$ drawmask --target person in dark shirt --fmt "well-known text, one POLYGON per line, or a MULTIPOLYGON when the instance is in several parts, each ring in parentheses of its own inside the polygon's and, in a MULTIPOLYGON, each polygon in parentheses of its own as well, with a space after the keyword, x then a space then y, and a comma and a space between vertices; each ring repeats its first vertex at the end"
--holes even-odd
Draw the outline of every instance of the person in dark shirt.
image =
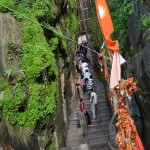
POLYGON ((87 57, 87 48, 85 43, 82 43, 81 47, 80 45, 80 50, 82 53, 85 59, 87 59, 86 55, 87 57))

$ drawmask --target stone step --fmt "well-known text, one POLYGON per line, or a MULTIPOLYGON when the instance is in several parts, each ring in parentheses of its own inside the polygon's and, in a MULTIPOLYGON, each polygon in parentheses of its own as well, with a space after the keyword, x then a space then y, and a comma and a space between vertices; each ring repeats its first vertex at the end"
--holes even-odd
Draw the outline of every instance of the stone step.
POLYGON ((62 150, 80 150, 79 146, 72 146, 70 147, 66 147, 60 149, 62 150))
MULTIPOLYGON (((102 88, 94 88, 94 90, 93 90, 97 95, 98 96, 104 95, 105 94, 105 90, 102 90, 102 88)), ((89 94, 87 90, 83 96, 85 97, 90 95, 89 94)))
POLYGON ((94 123, 92 126, 88 126, 88 133, 93 132, 97 132, 95 131, 99 132, 98 131, 108 130, 109 124, 110 123, 106 122, 108 123, 104 122, 103 123, 95 125, 94 123))
POLYGON ((101 128, 101 130, 97 130, 89 132, 88 133, 86 137, 91 137, 95 138, 96 137, 105 135, 109 135, 109 129, 107 128, 105 129, 101 128))
MULTIPOLYGON (((111 111, 106 107, 102 107, 102 108, 99 106, 97 106, 96 109, 95 109, 97 114, 102 114, 100 115, 104 114, 105 115, 106 114, 111 115, 111 111)), ((90 108, 86 110, 90 110, 88 111, 92 113, 92 112, 90 108)))
MULTIPOLYGON (((107 99, 102 95, 98 95, 97 101, 107 101, 107 99)), ((83 100, 84 98, 84 102, 89 101, 90 100, 90 96, 88 95, 86 96, 84 96, 83 100)))
POLYGON ((111 120, 112 116, 111 114, 107 114, 103 113, 105 114, 96 114, 97 120, 97 121, 101 120, 102 121, 107 120, 111 120))
MULTIPOLYGON (((99 96, 101 98, 105 98, 105 92, 103 91, 99 92, 96 92, 96 93, 99 99, 99 96)), ((91 97, 89 96, 91 95, 87 92, 83 95, 84 99, 91 97)))
POLYGON ((105 142, 109 141, 109 135, 105 135, 103 136, 98 136, 97 138, 89 137, 81 138, 67 139, 66 144, 68 146, 73 146, 87 143, 90 144, 99 143, 103 142, 107 141, 105 142))
POLYGON ((101 143, 91 144, 89 145, 90 149, 91 150, 110 150, 109 147, 108 142, 102 142, 104 143, 99 144, 101 143))
POLYGON ((78 111, 74 111, 69 117, 69 120, 74 120, 79 119, 80 115, 81 117, 83 113, 81 111, 77 110, 78 111))
MULTIPOLYGON (((97 112, 106 112, 107 111, 110 112, 110 107, 108 105, 98 106, 98 108, 96 109, 97 112)), ((79 111, 81 112, 80 107, 79 110, 77 109, 77 110, 74 110, 73 114, 70 115, 78 114, 79 111)), ((86 108, 86 110, 89 112, 91 111, 90 107, 86 108)), ((90 105, 89 105, 90 106, 90 105)))
POLYGON ((69 129, 76 129, 81 128, 80 121, 80 119, 69 119, 69 129))
POLYGON ((69 134, 67 135, 67 139, 71 139, 75 137, 77 138, 81 138, 79 139, 83 138, 83 134, 81 133, 82 134, 78 134, 73 136, 69 134))
MULTIPOLYGON (((103 116, 107 117, 104 119, 108 118, 107 119, 111 120, 111 113, 109 112, 97 112, 96 110, 96 116, 97 120, 102 120, 104 117, 103 116)), ((92 118, 92 112, 90 111, 89 113, 92 118)))
POLYGON ((90 150, 89 146, 87 145, 89 144, 81 144, 78 146, 70 146, 62 148, 61 150, 90 150))
MULTIPOLYGON (((96 114, 105 115, 106 114, 111 115, 111 111, 108 109, 106 108, 108 107, 104 107, 100 108, 100 106, 98 106, 94 109, 96 110, 96 114)), ((86 106, 86 110, 90 113, 92 113, 91 106, 90 104, 87 108, 86 106)))
POLYGON ((81 127, 80 124, 70 124, 69 127, 69 129, 77 129, 81 127))
POLYGON ((94 90, 99 90, 99 92, 105 92, 105 89, 102 87, 101 86, 99 83, 95 83, 95 81, 93 85, 94 90))
POLYGON ((105 90, 98 84, 100 83, 94 83, 93 85, 94 91, 96 90, 100 90, 97 92, 105 92, 105 90))
POLYGON ((83 135, 83 129, 81 128, 77 128, 79 129, 69 129, 67 133, 68 133, 69 136, 74 136, 83 135))
POLYGON ((97 111, 100 112, 109 111, 110 113, 110 107, 107 105, 97 105, 96 108, 97 111))
MULTIPOLYGON (((105 101, 99 101, 98 100, 97 105, 98 108, 103 107, 109 106, 107 102, 105 101)), ((84 102, 85 104, 86 109, 91 108, 91 106, 90 102, 84 102)))

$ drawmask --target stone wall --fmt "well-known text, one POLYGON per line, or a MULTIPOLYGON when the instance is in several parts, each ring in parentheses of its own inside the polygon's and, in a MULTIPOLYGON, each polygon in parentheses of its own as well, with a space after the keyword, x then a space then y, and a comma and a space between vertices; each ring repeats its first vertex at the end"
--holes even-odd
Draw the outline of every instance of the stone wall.
MULTIPOLYGON (((74 54, 73 53, 74 49, 70 49, 72 48, 67 45, 68 50, 68 54, 65 53, 66 56, 64 57, 60 45, 56 49, 56 56, 58 68, 60 74, 59 89, 59 97, 57 101, 55 114, 53 116, 51 115, 44 119, 38 121, 35 128, 30 130, 21 128, 16 125, 17 124, 12 125, 3 115, 2 111, 0 111, 0 140, 4 141, 5 143, 9 145, 16 150, 38 150, 42 149, 49 150, 50 145, 52 142, 53 136, 57 141, 57 148, 64 147, 66 139, 66 131, 68 127, 68 117, 71 112, 72 108, 76 105, 76 91, 74 75, 75 74, 73 58, 74 54), (55 136, 52 134, 55 133, 55 136)), ((22 39, 21 24, 15 20, 9 12, 4 14, 0 14, 0 33, 1 31, 0 38, 0 75, 3 76, 6 70, 12 67, 16 69, 16 70, 20 68, 19 65, 19 58, 15 55, 9 55, 8 44, 12 43, 16 45, 18 49, 21 47, 22 39), (9 59, 12 59, 10 64, 9 59), (14 57, 12 58, 9 57, 14 57)), ((67 1, 56 1, 55 3, 62 8, 67 6, 67 1)), ((60 22, 59 21, 59 17, 61 17, 61 11, 62 10, 58 9, 56 21, 60 22)), ((0 99, 4 98, 3 97, 3 91, 0 91, 0 99)), ((11 85, 11 86, 15 85, 15 81, 17 78, 17 76, 11 85)), ((65 14, 66 19, 68 14, 65 14)), ((69 41, 65 42, 69 44, 69 41)), ((68 31, 69 33, 69 28, 68 31)))
POLYGON ((142 119, 143 131, 143 135, 142 135, 145 148, 146 149, 150 149, 150 145, 149 141, 150 133, 148 132, 150 129, 150 119, 149 115, 150 111, 150 69, 150 60, 149 62, 150 56, 150 50, 149 52, 150 46, 150 41, 148 38, 150 35, 150 29, 149 27, 146 31, 142 31, 141 33, 140 26, 140 21, 141 15, 149 16, 150 18, 150 9, 149 1, 144 1, 144 4, 139 1, 137 1, 136 0, 134 9, 135 8, 134 12, 129 19, 128 28, 128 32, 130 43, 136 53, 134 57, 133 55, 133 72, 138 81, 138 86, 139 90, 135 97, 141 114, 142 119))

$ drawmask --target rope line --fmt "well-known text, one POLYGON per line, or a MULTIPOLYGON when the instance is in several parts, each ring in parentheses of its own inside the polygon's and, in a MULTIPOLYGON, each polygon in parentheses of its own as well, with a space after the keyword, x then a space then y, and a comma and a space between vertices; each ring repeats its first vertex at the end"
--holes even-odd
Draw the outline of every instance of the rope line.
MULTIPOLYGON (((81 44, 78 44, 78 42, 60 33, 56 31, 55 31, 52 29, 42 24, 38 23, 39 25, 57 34, 60 36, 69 40, 72 42, 81 46, 81 45, 91 51, 99 55, 99 53, 92 49, 85 46, 81 44)), ((16 13, 28 20, 37 24, 37 22, 32 19, 31 19, 23 14, 18 12, 19 11, 16 11, 13 9, 5 5, 1 4, 0 5, 10 10, 11 11, 16 13)))

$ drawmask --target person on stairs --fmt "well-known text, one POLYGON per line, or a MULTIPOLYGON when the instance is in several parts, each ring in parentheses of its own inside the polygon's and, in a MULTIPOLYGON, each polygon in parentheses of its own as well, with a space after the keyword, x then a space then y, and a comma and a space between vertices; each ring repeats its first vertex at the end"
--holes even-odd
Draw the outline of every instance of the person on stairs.
POLYGON ((81 80, 83 93, 84 95, 87 91, 87 90, 85 82, 83 75, 81 75, 81 80))
POLYGON ((77 78, 76 82, 76 86, 78 94, 80 95, 81 91, 80 93, 82 87, 81 82, 81 77, 80 74, 77 78))
POLYGON ((85 69, 83 68, 88 67, 88 64, 84 61, 86 60, 82 59, 82 63, 81 68, 82 66, 82 71, 83 73, 85 69))
MULTIPOLYGON (((92 75, 90 75, 90 77, 87 82, 87 85, 88 91, 91 91, 93 88, 94 81, 93 80, 92 75)), ((89 94, 90 96, 90 93, 89 94)))
POLYGON ((80 68, 80 64, 81 56, 82 55, 78 54, 76 56, 76 69, 78 73, 81 73, 80 68))
POLYGON ((80 50, 82 53, 85 59, 87 59, 87 49, 86 45, 87 47, 86 43, 82 43, 81 47, 80 45, 80 50))
POLYGON ((97 103, 97 95, 93 90, 92 88, 90 91, 90 101, 92 113, 93 119, 94 122, 96 119, 95 107, 97 103))
POLYGON ((84 114, 88 125, 91 125, 91 118, 88 112, 85 107, 83 98, 81 96, 80 101, 80 108, 81 112, 85 113, 84 114))
POLYGON ((91 73, 90 74, 89 70, 85 70, 84 76, 85 82, 86 86, 87 85, 87 81, 90 79, 91 73))

